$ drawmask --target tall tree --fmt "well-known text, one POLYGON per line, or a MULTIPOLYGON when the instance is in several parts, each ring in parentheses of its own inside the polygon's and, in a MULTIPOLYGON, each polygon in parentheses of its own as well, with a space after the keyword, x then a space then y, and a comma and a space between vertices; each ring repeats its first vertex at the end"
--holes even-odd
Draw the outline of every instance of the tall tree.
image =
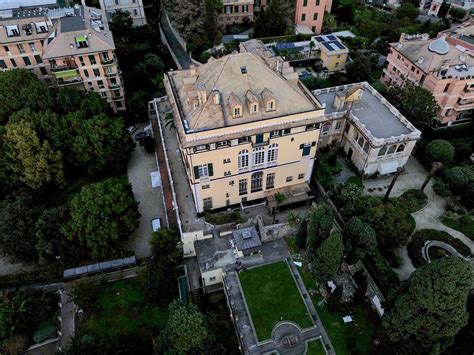
POLYGON ((323 241, 323 240, 327 238, 333 226, 333 220, 332 211, 330 207, 326 204, 317 204, 319 205, 312 206, 309 212, 307 227, 307 234, 308 232, 307 240, 306 255, 310 263, 316 255, 316 251, 323 241))
POLYGON ((115 38, 124 40, 127 42, 133 31, 133 20, 131 16, 130 12, 119 9, 112 14, 112 20, 110 23, 110 28, 115 38))
POLYGON ((96 260, 118 256, 119 243, 138 227, 139 221, 138 205, 133 196, 131 186, 125 178, 110 178, 101 182, 84 186, 78 194, 73 197, 69 204, 70 218, 61 228, 61 232, 65 234, 69 239, 79 239, 88 247, 92 258, 96 260))
POLYGON ((352 217, 347 223, 344 238, 346 251, 352 261, 355 261, 365 257, 366 255, 375 251, 377 247, 377 242, 375 230, 367 224, 363 222, 357 217, 352 217))
POLYGON ((393 85, 389 87, 386 94, 387 98, 394 106, 398 108, 403 115, 417 128, 423 131, 431 128, 434 119, 439 109, 439 107, 431 92, 430 92, 418 85, 413 84, 410 80, 406 80, 402 87, 393 85))
POLYGON ((6 124, 10 115, 15 112, 25 107, 28 107, 36 111, 46 109, 52 106, 53 100, 49 90, 42 82, 37 79, 35 75, 26 70, 20 69, 17 69, 0 73, 0 124, 6 124))
POLYGON ((218 12, 223 8, 223 4, 221 0, 204 0, 204 23, 208 39, 213 45, 222 38, 221 37, 219 31, 219 27, 217 21, 218 12))
POLYGON ((47 140, 41 141, 36 132, 32 123, 24 121, 16 123, 10 123, 6 125, 3 147, 7 172, 10 172, 10 179, 14 182, 19 181, 35 190, 40 189, 46 185, 52 183, 60 186, 64 185, 65 181, 63 169, 62 154, 58 151, 53 150, 47 140))
POLYGON ((434 261, 418 269, 410 276, 408 289, 397 298, 393 307, 384 317, 382 323, 385 337, 398 349, 417 349, 417 353, 428 353, 435 345, 440 344, 442 350, 449 346, 460 329, 467 324, 468 316, 466 309, 467 299, 473 280, 472 269, 468 262, 456 257, 449 256, 434 261))
POLYGON ((354 60, 348 63, 346 67, 347 77, 350 83, 354 83, 359 82, 366 81, 370 80, 370 76, 372 71, 371 66, 370 60, 367 56, 362 54, 355 55, 354 60))
POLYGON ((285 15, 282 9, 278 0, 271 0, 270 4, 266 10, 261 10, 259 15, 255 23, 254 30, 254 37, 265 37, 280 36, 284 34, 286 27, 285 15))
POLYGON ((419 11, 417 6, 410 1, 408 0, 402 0, 400 5, 397 9, 395 13, 396 17, 400 19, 407 19, 412 22, 415 21, 419 14, 419 11))
POLYGON ((340 265, 344 251, 343 241, 341 233, 337 232, 333 232, 327 239, 323 241, 316 253, 314 260, 310 265, 311 271, 317 281, 323 283, 332 279, 333 279, 340 265))

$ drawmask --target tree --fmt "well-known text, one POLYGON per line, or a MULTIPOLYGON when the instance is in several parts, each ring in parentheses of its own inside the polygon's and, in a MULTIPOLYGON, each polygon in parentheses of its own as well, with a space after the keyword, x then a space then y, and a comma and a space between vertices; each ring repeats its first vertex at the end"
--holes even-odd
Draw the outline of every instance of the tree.
POLYGON ((331 207, 326 204, 319 204, 311 207, 309 211, 309 215, 307 227, 307 240, 306 253, 307 259, 311 262, 314 258, 316 254, 316 251, 324 240, 328 237, 333 226, 333 219, 331 207))
MULTIPOLYGON (((193 304, 183 304, 176 300, 169 305, 169 315, 166 327, 164 331, 163 337, 169 345, 176 351, 184 354, 205 352, 207 346, 213 338, 209 331, 204 317, 193 304)), ((162 353, 160 351, 155 353, 162 353)))
POLYGON ((35 111, 44 110, 51 107, 53 100, 49 90, 41 81, 37 79, 35 75, 26 70, 20 69, 13 70, 0 73, 0 102, 0 124, 6 124, 10 115, 15 112, 25 107, 28 107, 35 111))
POLYGON ((204 25, 206 30, 207 36, 212 45, 216 44, 221 38, 217 21, 218 11, 223 8, 223 4, 221 0, 204 0, 204 25))
POLYGON ((436 162, 440 162, 444 164, 444 165, 448 164, 453 160, 455 152, 454 148, 448 141, 439 139, 440 140, 435 140, 431 141, 426 145, 425 150, 425 154, 426 160, 430 163, 436 162))
POLYGON ((372 208, 361 218, 376 231, 378 245, 387 251, 392 251, 407 243, 410 236, 415 227, 415 221, 408 211, 403 207, 389 202, 372 208))
POLYGON ((363 197, 363 187, 353 182, 348 181, 343 184, 337 185, 335 189, 331 193, 331 197, 335 204, 338 208, 342 215, 346 218, 363 214, 367 210, 368 206, 367 200, 363 197))
POLYGON ((131 186, 125 178, 108 178, 102 182, 86 185, 73 197, 69 203, 70 219, 61 226, 61 231, 71 240, 78 239, 88 247, 91 257, 96 260, 118 256, 119 243, 125 239, 134 230, 138 227, 139 221, 138 205, 133 196, 131 186))
POLYGON ((458 332, 456 336, 453 344, 451 348, 447 349, 448 350, 444 353, 449 355, 466 354, 472 353, 474 349, 474 294, 471 293, 468 298, 467 305, 467 310, 469 314, 469 320, 467 325, 458 332))
POLYGON ((468 294, 473 282, 472 270, 468 262, 456 257, 449 256, 434 261, 419 268, 409 277, 408 289, 397 298, 393 307, 383 318, 382 323, 385 337, 398 349, 416 348, 418 353, 428 353, 435 344, 442 344, 442 350, 451 344, 454 337, 463 326, 467 324, 468 316, 466 308, 468 294))
POLYGON ((22 331, 27 330, 28 324, 27 325, 28 313, 31 311, 29 307, 31 301, 23 290, 18 290, 14 292, 3 292, 0 304, 0 339, 4 339, 22 331))
POLYGON ((312 274, 318 282, 323 283, 333 279, 340 265, 344 251, 342 236, 339 232, 333 232, 327 239, 323 241, 319 249, 317 249, 314 260, 310 266, 312 274))
POLYGON ((449 170, 446 177, 448 183, 452 192, 456 194, 461 194, 464 190, 469 184, 474 182, 474 170, 470 167, 463 167, 457 166, 459 167, 454 167, 449 170))
POLYGON ((63 186, 65 182, 63 170, 62 155, 59 151, 53 150, 47 140, 41 141, 36 132, 32 123, 24 121, 16 123, 10 123, 6 125, 3 146, 5 156, 6 168, 13 182, 19 181, 31 188, 35 190, 42 189, 45 185, 53 183, 59 186, 63 186))
POLYGON ((6 340, 5 341, 3 347, 4 353, 7 355, 19 355, 24 354, 28 347, 29 341, 28 337, 26 335, 22 334, 16 334, 6 340))
POLYGON ((286 27, 285 15, 282 9, 278 0, 271 0, 270 4, 268 5, 266 9, 262 9, 260 13, 255 22, 254 31, 254 37, 258 38, 261 37, 265 37, 280 36, 284 34, 286 27))
POLYGON ((346 67, 347 77, 349 82, 353 83, 365 81, 369 81, 372 72, 370 63, 370 59, 366 56, 362 54, 357 54, 353 61, 348 63, 346 67))
POLYGON ((71 292, 70 293, 72 301, 78 306, 88 311, 93 305, 99 290, 97 282, 90 278, 80 278, 82 279, 75 280, 72 284, 71 292))
POLYGON ((296 237, 296 244, 299 249, 302 249, 306 247, 307 233, 307 220, 305 219, 303 219, 300 224, 298 230, 296 237))
POLYGON ((326 34, 334 32, 337 27, 337 22, 335 16, 334 16, 330 13, 326 11, 324 13, 322 28, 322 33, 326 34))
POLYGON ((276 203, 276 207, 274 207, 272 211, 273 217, 273 223, 275 223, 276 213, 279 206, 286 200, 286 196, 282 193, 281 192, 277 192, 274 196, 275 201, 276 203))
POLYGON ((22 190, 18 192, 10 195, 0 203, 0 240, 5 254, 14 258, 15 260, 32 262, 37 260, 37 253, 35 247, 37 240, 35 232, 36 221, 38 217, 43 211, 43 207, 37 205, 32 195, 22 190))
POLYGON ((163 228, 155 232, 153 232, 150 243, 151 245, 151 251, 155 261, 159 261, 167 264, 170 268, 174 266, 178 266, 181 262, 182 258, 182 254, 178 248, 177 245, 180 241, 178 234, 172 229, 163 228))
POLYGON ((398 108, 403 115, 416 127, 422 131, 429 129, 432 125, 433 119, 438 111, 439 107, 431 92, 430 92, 418 85, 416 85, 410 81, 406 80, 403 85, 403 87, 393 85, 389 86, 386 94, 387 98, 394 106, 398 108))
POLYGON ((346 252, 351 255, 350 257, 354 262, 365 257, 365 255, 369 254, 375 251, 377 247, 377 239, 374 229, 367 224, 363 222, 357 217, 353 217, 347 222, 346 226, 344 243, 346 252))
POLYGON ((451 6, 449 10, 449 15, 453 18, 460 21, 466 17, 466 11, 460 8, 455 7, 451 6))
POLYGON ((118 39, 122 39, 127 42, 129 37, 133 31, 133 19, 129 11, 124 11, 121 9, 117 9, 112 15, 112 20, 110 23, 110 29, 115 37, 118 39))
POLYGON ((396 17, 401 20, 403 19, 407 19, 411 22, 415 21, 419 14, 419 10, 418 9, 413 3, 408 0, 402 0, 400 5, 397 9, 395 13, 396 17))

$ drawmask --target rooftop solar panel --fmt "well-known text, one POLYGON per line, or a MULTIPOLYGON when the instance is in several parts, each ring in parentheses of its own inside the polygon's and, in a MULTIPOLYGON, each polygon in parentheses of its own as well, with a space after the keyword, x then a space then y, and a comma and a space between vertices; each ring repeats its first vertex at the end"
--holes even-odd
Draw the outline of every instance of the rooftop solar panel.
POLYGON ((337 41, 333 43, 339 48, 337 49, 345 49, 345 46, 340 42, 337 41))
POLYGON ((322 37, 316 37, 316 40, 321 43, 325 41, 324 40, 322 37))
POLYGON ((330 44, 331 43, 326 42, 321 43, 330 51, 333 51, 333 49, 330 44))
POLYGON ((336 37, 332 35, 329 35, 327 36, 328 40, 333 41, 337 41, 337 38, 336 37))

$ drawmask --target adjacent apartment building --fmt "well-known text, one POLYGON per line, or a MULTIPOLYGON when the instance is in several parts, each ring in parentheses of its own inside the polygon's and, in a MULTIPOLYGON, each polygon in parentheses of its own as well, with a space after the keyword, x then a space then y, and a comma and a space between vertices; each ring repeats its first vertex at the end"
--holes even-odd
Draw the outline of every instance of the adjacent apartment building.
POLYGON ((474 104, 474 22, 467 22, 461 25, 440 33, 436 39, 429 39, 427 34, 414 36, 402 34, 398 43, 392 43, 387 60, 388 64, 383 73, 381 81, 388 84, 402 85, 407 79, 430 91, 433 95, 440 107, 438 115, 439 120, 444 123, 471 116, 474 104))
POLYGON ((98 92, 110 105, 114 111, 124 110, 125 106, 123 85, 121 75, 115 55, 115 45, 104 12, 98 9, 78 5, 64 8, 43 6, 39 7, 26 7, 2 10, 0 18, 0 70, 9 70, 19 68, 27 69, 33 73, 48 86, 57 87, 70 86, 81 90, 98 92))
POLYGON ((295 7, 295 24, 298 26, 303 26, 311 30, 311 32, 319 34, 321 32, 324 14, 325 11, 330 12, 332 5, 332 0, 296 0, 295 7))
POLYGON ((319 135, 318 125, 323 121, 323 107, 299 81, 297 75, 289 65, 275 58, 263 58, 253 53, 246 52, 227 56, 197 67, 167 73, 164 80, 166 91, 173 109, 181 155, 186 169, 197 212, 201 213, 208 210, 261 201, 265 199, 272 200, 277 192, 283 192, 290 203, 307 199, 308 183, 312 172, 319 135))
POLYGON ((145 13, 142 0, 100 0, 100 5, 101 9, 105 10, 110 21, 112 16, 115 11, 120 10, 124 11, 129 12, 133 20, 133 25, 138 27, 139 26, 143 26, 147 24, 145 13))
MULTIPOLYGON (((223 0, 223 10, 218 16, 218 23, 222 25, 229 25, 238 23, 253 22, 254 18, 254 7, 256 1, 252 0, 223 0)), ((261 0, 259 6, 265 6, 266 4, 265 0, 262 0, 261 0), (262 1, 265 3, 261 4, 262 1)))

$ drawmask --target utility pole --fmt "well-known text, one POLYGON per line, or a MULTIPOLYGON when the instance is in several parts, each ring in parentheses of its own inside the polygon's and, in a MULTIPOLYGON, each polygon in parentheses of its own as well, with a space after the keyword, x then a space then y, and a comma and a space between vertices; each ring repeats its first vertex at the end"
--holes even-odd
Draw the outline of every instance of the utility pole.
POLYGON ((442 165, 442 163, 440 162, 433 162, 432 165, 432 167, 430 171, 423 184, 422 185, 420 190, 423 191, 426 186, 431 179, 438 170, 441 169, 442 165))
POLYGON ((390 185, 383 199, 384 204, 386 202, 387 202, 392 189, 395 184, 395 183, 402 171, 402 168, 399 167, 394 175, 390 185))

